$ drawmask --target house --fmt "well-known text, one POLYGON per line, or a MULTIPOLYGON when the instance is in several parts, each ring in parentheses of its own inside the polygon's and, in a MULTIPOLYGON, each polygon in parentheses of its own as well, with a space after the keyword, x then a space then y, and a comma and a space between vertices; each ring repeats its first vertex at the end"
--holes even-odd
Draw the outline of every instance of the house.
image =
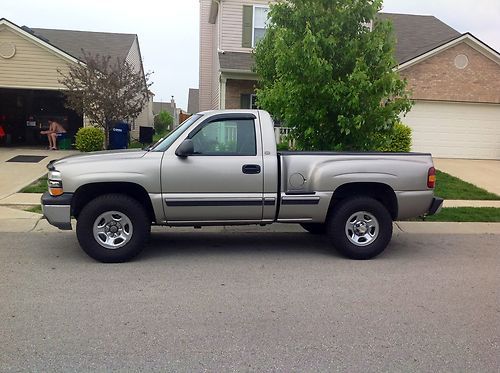
POLYGON ((161 111, 165 111, 167 112, 172 116, 173 120, 173 128, 175 128, 179 123, 179 115, 182 109, 178 108, 177 108, 175 100, 173 96, 172 97, 170 102, 154 101, 153 104, 153 116, 154 116, 158 115, 161 111))
MULTIPOLYGON (((435 157, 459 158, 500 159, 500 57, 499 53, 469 33, 462 34, 433 16, 381 13, 380 18, 392 20, 397 41, 395 55, 398 64, 395 68, 406 79, 415 104, 412 110, 402 120, 413 129, 413 151, 431 152, 435 157)), ((226 108, 251 108, 256 106, 254 93, 257 77, 252 71, 253 60, 252 49, 265 31, 266 20, 269 0, 200 0, 200 71, 199 110, 226 108)))
POLYGON ((190 114, 194 114, 198 112, 199 112, 199 89, 190 88, 189 90, 188 97, 188 105, 187 112, 190 114))
MULTIPOLYGON (((62 30, 21 27, 3 18, 0 21, 0 125, 6 129, 13 144, 35 144, 41 141, 39 127, 45 125, 48 118, 53 117, 58 119, 72 135, 88 121, 73 111, 64 107, 64 88, 59 81, 61 77, 60 73, 67 73, 70 65, 84 62, 83 51, 126 61, 135 67, 139 72, 143 70, 138 38, 136 34, 126 34, 95 32, 62 30)), ((151 100, 140 115, 131 124, 133 138, 138 136, 140 126, 153 126, 152 95, 151 100)))

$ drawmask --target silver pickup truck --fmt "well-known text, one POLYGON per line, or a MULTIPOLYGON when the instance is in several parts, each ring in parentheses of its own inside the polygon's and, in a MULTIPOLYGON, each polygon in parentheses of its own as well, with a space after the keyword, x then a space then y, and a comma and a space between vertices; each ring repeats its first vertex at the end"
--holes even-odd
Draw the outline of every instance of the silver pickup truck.
POLYGON ((381 253, 391 241, 393 220, 434 214, 441 209, 442 199, 434 197, 435 172, 430 154, 394 153, 277 152, 273 120, 267 112, 259 110, 238 110, 234 111, 207 111, 192 116, 166 137, 148 149, 101 152, 72 156, 48 163, 48 191, 42 197, 43 212, 49 222, 61 229, 71 229, 71 217, 76 218, 76 234, 81 247, 90 257, 103 262, 120 262, 130 260, 140 252, 148 239, 152 225, 189 226, 296 223, 312 234, 327 234, 334 247, 347 257, 355 259, 369 259, 381 253))

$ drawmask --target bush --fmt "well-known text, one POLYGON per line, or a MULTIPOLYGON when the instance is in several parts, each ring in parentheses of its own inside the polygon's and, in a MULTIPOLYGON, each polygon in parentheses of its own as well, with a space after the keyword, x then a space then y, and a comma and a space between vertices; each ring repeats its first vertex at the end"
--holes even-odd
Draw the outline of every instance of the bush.
POLYGON ((105 137, 102 129, 90 126, 86 127, 80 128, 76 134, 75 138, 76 148, 82 152, 89 152, 103 150, 103 146, 105 137))
POLYGON ((165 111, 160 111, 154 118, 154 126, 156 133, 162 135, 169 131, 171 126, 173 123, 173 119, 171 114, 165 111))
POLYGON ((412 138, 412 131, 410 127, 401 123, 397 123, 394 127, 392 132, 386 135, 377 135, 380 145, 375 150, 385 152, 410 152, 411 148, 412 138))

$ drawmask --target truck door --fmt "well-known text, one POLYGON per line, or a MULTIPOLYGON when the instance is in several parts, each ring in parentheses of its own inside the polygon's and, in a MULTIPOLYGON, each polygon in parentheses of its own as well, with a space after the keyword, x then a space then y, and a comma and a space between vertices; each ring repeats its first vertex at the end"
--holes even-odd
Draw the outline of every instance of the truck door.
POLYGON ((226 115, 216 116, 200 124, 185 137, 192 140, 194 148, 194 154, 184 157, 177 156, 171 152, 163 157, 161 175, 164 209, 167 222, 236 222, 261 221, 263 212, 263 163, 261 142, 256 140, 261 138, 260 126, 253 114, 243 114, 231 117, 226 115))

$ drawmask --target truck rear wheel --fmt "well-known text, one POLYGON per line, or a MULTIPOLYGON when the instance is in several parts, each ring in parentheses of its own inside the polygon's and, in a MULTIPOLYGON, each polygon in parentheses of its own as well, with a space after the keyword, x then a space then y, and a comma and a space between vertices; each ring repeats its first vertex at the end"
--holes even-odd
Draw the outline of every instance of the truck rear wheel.
POLYGON ((88 203, 79 214, 76 229, 77 237, 81 247, 89 256, 101 262, 112 263, 128 261, 140 253, 149 236, 151 224, 146 211, 138 201, 128 196, 120 194, 108 194, 96 198, 88 203))
POLYGON ((386 208, 378 201, 372 198, 366 197, 352 197, 340 201, 334 205, 327 223, 328 234, 334 246, 340 253, 349 258, 360 260, 370 259, 378 255, 386 248, 390 241, 392 236, 392 219, 390 214, 386 208))

